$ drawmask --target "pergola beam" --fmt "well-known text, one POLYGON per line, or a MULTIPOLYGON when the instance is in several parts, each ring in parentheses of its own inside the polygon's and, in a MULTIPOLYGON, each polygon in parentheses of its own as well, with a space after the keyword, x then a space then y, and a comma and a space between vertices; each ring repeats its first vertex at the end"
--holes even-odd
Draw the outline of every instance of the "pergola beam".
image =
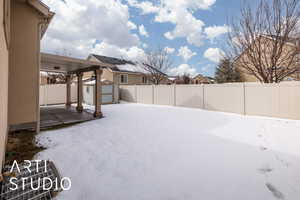
POLYGON ((66 75, 66 107, 69 108, 71 107, 71 75, 66 75))
POLYGON ((101 78, 102 70, 98 69, 97 69, 94 71, 95 75, 95 87, 94 91, 95 107, 94 117, 99 118, 101 118, 103 116, 101 110, 102 98, 102 93, 101 78))
POLYGON ((83 79, 83 73, 77 73, 78 82, 77 85, 77 105, 76 109, 78 112, 82 112, 83 110, 83 82, 82 77, 83 79))
POLYGON ((66 74, 67 81, 66 94, 66 106, 69 107, 71 106, 71 75, 76 74, 78 80, 77 85, 77 105, 76 109, 79 113, 83 111, 83 73, 86 72, 94 71, 96 79, 95 90, 95 109, 94 116, 98 118, 102 116, 101 107, 102 99, 101 91, 102 89, 101 84, 101 80, 102 68, 106 67, 110 67, 112 65, 101 63, 80 59, 63 56, 41 53, 41 71, 45 71, 52 72, 62 73, 66 74))

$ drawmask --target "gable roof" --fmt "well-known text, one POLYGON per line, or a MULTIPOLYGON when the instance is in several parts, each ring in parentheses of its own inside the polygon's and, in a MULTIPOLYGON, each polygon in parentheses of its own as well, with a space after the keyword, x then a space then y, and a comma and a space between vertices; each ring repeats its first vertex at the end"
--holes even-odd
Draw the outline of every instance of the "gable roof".
POLYGON ((112 57, 105 56, 93 54, 92 54, 88 57, 92 56, 102 63, 104 63, 109 65, 111 66, 105 67, 111 70, 113 72, 134 73, 141 74, 147 74, 148 72, 138 63, 134 63, 134 62, 123 59, 116 58, 112 57))
POLYGON ((120 59, 112 57, 105 56, 93 54, 90 54, 100 61, 104 63, 106 63, 114 65, 118 65, 131 64, 133 65, 136 64, 131 61, 126 60, 124 59, 120 59))
MULTIPOLYGON (((149 74, 149 71, 146 70, 143 65, 145 65, 143 63, 139 62, 135 62, 123 59, 99 55, 94 54, 90 54, 88 58, 92 56, 102 63, 109 64, 110 66, 105 68, 109 68, 111 71, 115 72, 132 73, 145 74, 149 74)), ((153 67, 149 66, 147 67, 151 68, 151 71, 155 71, 162 74, 162 75, 167 76, 166 74, 153 67)))

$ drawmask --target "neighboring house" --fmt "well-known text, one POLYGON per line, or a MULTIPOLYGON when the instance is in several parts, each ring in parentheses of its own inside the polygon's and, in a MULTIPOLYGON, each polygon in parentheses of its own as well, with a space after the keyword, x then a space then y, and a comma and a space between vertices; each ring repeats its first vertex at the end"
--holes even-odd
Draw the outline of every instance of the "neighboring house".
MULTIPOLYGON (((66 84, 66 75, 62 73, 48 72, 41 71, 40 74, 40 85, 53 84, 66 84)), ((76 81, 75 77, 72 77, 74 81, 75 79, 76 81)))
POLYGON ((40 51, 40 40, 44 34, 54 14, 50 12, 48 7, 38 0, 0 0, 0 88, 0 172, 4 162, 5 150, 7 135, 10 125, 20 124, 32 122, 38 123, 39 117, 39 93, 40 71, 39 53, 40 51))
MULTIPOLYGON (((252 63, 247 56, 246 52, 247 50, 244 52, 236 58, 234 63, 238 72, 240 73, 240 76, 241 82, 255 82, 259 81, 256 77, 247 70, 242 67, 241 68, 241 63, 249 63, 250 66, 252 63)), ((261 35, 260 37, 253 42, 253 46, 255 43, 262 44, 256 46, 261 46, 262 49, 266 49, 274 43, 274 41, 273 37, 265 35, 261 35)), ((292 50, 291 49, 299 48, 299 44, 300 40, 299 38, 291 38, 283 47, 283 52, 287 52, 292 50)), ((262 62, 268 61, 272 57, 268 53, 269 50, 262 50, 263 54, 261 57, 262 62)), ((286 78, 286 81, 293 80, 300 80, 300 71, 299 71, 286 78)), ((285 63, 289 61, 284 61, 282 65, 283 66, 278 66, 278 68, 285 67, 284 64, 285 63)), ((286 55, 288 53, 284 53, 286 57, 286 55)), ((300 66, 296 66, 294 67, 298 67, 300 66)), ((251 70, 251 65, 250 68, 251 70)))
POLYGON ((214 79, 210 77, 204 76, 200 74, 196 75, 195 77, 193 77, 191 82, 193 83, 191 84, 210 84, 214 83, 214 79))
MULTIPOLYGON (((104 68, 103 70, 102 79, 107 79, 105 80, 111 81, 115 84, 124 85, 145 84, 150 84, 151 82, 150 83, 149 73, 140 65, 131 61, 110 57, 92 54, 88 57, 89 62, 90 61, 94 61, 109 65, 109 66, 104 68)), ((88 79, 92 75, 87 73, 84 78, 88 79)))
POLYGON ((168 76, 168 83, 166 84, 189 84, 191 83, 186 83, 184 79, 182 78, 184 77, 178 76, 168 76))

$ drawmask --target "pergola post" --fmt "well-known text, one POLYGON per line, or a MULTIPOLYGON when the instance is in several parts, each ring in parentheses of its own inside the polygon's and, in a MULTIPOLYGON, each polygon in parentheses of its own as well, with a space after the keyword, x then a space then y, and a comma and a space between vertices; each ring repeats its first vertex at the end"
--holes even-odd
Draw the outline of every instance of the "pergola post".
POLYGON ((67 74, 69 75, 66 75, 66 107, 69 108, 71 107, 71 75, 67 74))
POLYGON ((94 95, 95 107, 94 117, 99 118, 101 118, 103 116, 101 110, 102 98, 102 94, 101 77, 102 71, 101 69, 97 69, 94 71, 95 75, 95 91, 94 95))
POLYGON ((82 77, 83 79, 83 74, 82 72, 78 72, 77 75, 78 80, 77 89, 77 105, 76 109, 78 112, 82 112, 83 110, 83 104, 82 106, 83 100, 83 82, 82 77))

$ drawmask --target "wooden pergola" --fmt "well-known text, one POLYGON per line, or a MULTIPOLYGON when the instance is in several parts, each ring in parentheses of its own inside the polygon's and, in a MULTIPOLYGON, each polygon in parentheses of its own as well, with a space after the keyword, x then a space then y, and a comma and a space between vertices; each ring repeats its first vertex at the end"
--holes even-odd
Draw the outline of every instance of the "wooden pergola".
POLYGON ((95 100, 95 108, 94 117, 99 118, 103 117, 101 110, 101 82, 102 68, 107 66, 98 62, 93 62, 91 61, 74 58, 63 56, 41 53, 41 66, 40 70, 42 71, 51 72, 62 73, 66 74, 66 107, 71 107, 71 75, 76 74, 78 82, 77 85, 77 105, 76 109, 79 113, 83 111, 83 73, 93 71, 95 76, 96 83, 95 84, 95 92, 94 96, 95 100))

